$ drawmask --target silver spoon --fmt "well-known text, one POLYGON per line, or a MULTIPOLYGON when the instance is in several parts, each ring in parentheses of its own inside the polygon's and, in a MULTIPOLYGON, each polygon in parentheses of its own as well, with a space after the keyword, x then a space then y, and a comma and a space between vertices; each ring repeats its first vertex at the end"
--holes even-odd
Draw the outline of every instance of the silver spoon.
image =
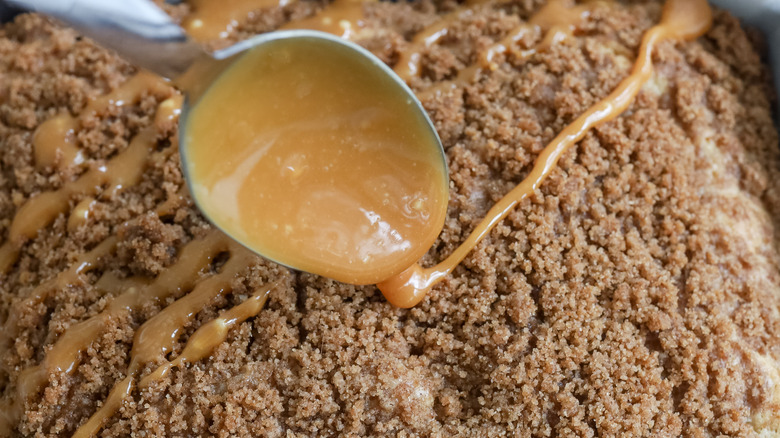
MULTIPOLYGON (((408 101, 408 108, 427 140, 420 145, 440 157, 441 174, 446 178, 448 171, 443 147, 433 125, 419 101, 403 80, 374 55, 356 44, 326 33, 306 30, 286 30, 259 35, 209 55, 160 9, 149 0, 5 0, 12 6, 50 16, 71 26, 97 42, 114 50, 136 65, 170 79, 186 94, 179 124, 182 130, 187 124, 188 108, 194 108, 205 91, 235 62, 248 53, 265 45, 271 51, 273 43, 283 39, 298 40, 303 44, 315 41, 331 53, 348 53, 351 61, 358 62, 371 70, 371 77, 376 85, 374 89, 391 87, 408 101)), ((204 207, 205 199, 198 199, 189 169, 185 136, 179 136, 182 165, 192 197, 200 207, 204 207)), ((263 255, 261 249, 237 240, 251 250, 276 262, 281 261, 263 255)), ((209 220, 219 226, 206 212, 208 208, 200 208, 209 220)), ((226 233, 235 237, 230 231, 222 228, 226 233)), ((287 263, 290 268, 299 269, 287 263)))

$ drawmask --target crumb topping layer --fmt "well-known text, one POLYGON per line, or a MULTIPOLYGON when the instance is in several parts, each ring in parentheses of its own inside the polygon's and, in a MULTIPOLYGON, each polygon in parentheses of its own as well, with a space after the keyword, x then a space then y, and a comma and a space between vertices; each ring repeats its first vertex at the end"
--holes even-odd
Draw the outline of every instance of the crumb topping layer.
MULTIPOLYGON (((263 311, 232 329, 210 358, 171 369, 162 379, 133 393, 104 427, 101 436, 152 435, 459 435, 745 436, 780 430, 779 313, 777 136, 769 109, 773 93, 754 41, 727 13, 717 12, 712 30, 693 43, 660 42, 652 57, 657 71, 623 115, 593 130, 563 156, 544 184, 490 233, 453 273, 412 310, 396 310, 372 287, 348 286, 310 275, 294 273, 254 257, 230 280, 230 293, 217 295, 193 315, 165 355, 143 367, 144 376, 178 356, 199 327, 236 307, 277 279, 263 311)), ((95 99, 121 87, 135 72, 131 66, 73 33, 34 15, 23 15, 0 30, 0 241, 12 234, 12 218, 37 194, 64 189, 133 147, 133 138, 154 129, 142 176, 117 191, 105 180, 93 191, 79 192, 33 236, 26 236, 15 263, 0 278, 0 321, 3 325, 0 382, 3 404, 16 393, 25 371, 40 366, 67 329, 101 315, 130 288, 142 290, 181 262, 186 247, 209 238, 211 231, 183 190, 174 123, 154 120, 159 106, 177 93, 165 87, 140 95, 130 103, 85 111, 95 99), (78 160, 54 155, 51 165, 38 166, 34 144, 37 128, 54 117, 78 118, 71 137, 83 155, 78 160), (77 267, 111 237, 113 247, 85 270, 77 267), (28 299, 48 285, 40 299, 28 299)), ((442 260, 466 238, 490 207, 528 174, 539 152, 557 133, 614 89, 630 73, 643 33, 660 20, 662 4, 654 1, 596 5, 576 33, 526 57, 516 50, 496 53, 491 66, 466 83, 457 76, 540 9, 540 2, 524 1, 469 6, 467 14, 455 2, 367 3, 354 38, 393 66, 421 31, 444 16, 454 17, 445 35, 419 50, 419 76, 410 79, 445 143, 451 174, 451 199, 444 231, 423 262, 442 260)), ((16 436, 69 436, 98 409, 111 388, 129 375, 135 332, 196 285, 112 314, 98 338, 81 350, 73 370, 42 373, 43 387, 22 406, 16 436)), ((299 2, 253 11, 233 25, 215 47, 315 15, 322 3, 299 2)), ((202 267, 198 283, 220 275, 231 259, 218 250, 202 267)), ((545 35, 535 30, 514 41, 521 49, 535 46, 545 35)), ((177 18, 189 17, 188 5, 167 8, 177 18)))

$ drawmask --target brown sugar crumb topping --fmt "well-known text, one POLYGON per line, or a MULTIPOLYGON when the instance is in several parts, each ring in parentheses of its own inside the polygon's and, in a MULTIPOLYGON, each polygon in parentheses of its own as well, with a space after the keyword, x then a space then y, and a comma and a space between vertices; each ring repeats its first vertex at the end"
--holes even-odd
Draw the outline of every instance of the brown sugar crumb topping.
MULTIPOLYGON (((274 279, 284 279, 270 294, 264 310, 229 332, 210 358, 172 370, 164 379, 134 393, 101 430, 105 437, 143 431, 158 435, 408 434, 415 435, 748 435, 777 428, 778 253, 773 231, 777 225, 777 135, 771 123, 766 70, 734 18, 717 12, 713 29, 695 43, 660 43, 653 57, 657 72, 623 116, 594 130, 565 155, 543 185, 501 224, 416 308, 403 312, 387 304, 375 288, 348 286, 310 275, 288 273, 263 260, 249 260, 231 282, 231 292, 217 296, 194 314, 166 353, 173 360, 199 327, 240 305, 274 279)), ((425 95, 440 82, 452 81, 490 45, 503 39, 539 7, 534 4, 477 5, 472 13, 457 18, 444 38, 420 52, 420 77, 411 79, 443 138, 450 163, 452 200, 444 232, 423 262, 442 260, 461 243, 491 205, 528 174, 542 147, 575 118, 612 91, 629 72, 643 33, 660 19, 661 5, 655 1, 595 7, 579 32, 526 59, 509 52, 497 55, 495 69, 483 72, 474 81, 425 95)), ((22 246, 17 261, 0 282, 0 323, 13 321, 14 337, 4 336, 0 385, 5 402, 25 379, 20 370, 40 366, 67 329, 105 313, 130 287, 142 289, 181 262, 186 246, 209 238, 208 226, 183 196, 173 130, 155 127, 157 134, 142 175, 134 186, 105 195, 78 194, 69 209, 89 195, 97 200, 84 224, 68 230, 68 215, 58 214, 22 246), (122 252, 161 246, 176 248, 174 260, 149 257, 133 268, 122 252), (98 249, 106 251, 86 270, 71 269, 98 249), (104 242, 123 228, 126 234, 116 253, 104 242), (46 282, 52 285, 39 301, 26 300, 46 282)), ((4 80, 0 82, 0 221, 3 241, 9 237, 11 220, 25 201, 37 193, 60 189, 128 148, 138 133, 154 125, 154 114, 169 92, 141 96, 134 105, 106 108, 86 121, 75 135, 85 161, 62 169, 36 167, 32 135, 38 125, 63 110, 79 114, 89 98, 117 88, 133 71, 116 58, 35 16, 23 16, 4 28, 0 45, 4 80)), ((100 407, 110 388, 132 373, 131 348, 138 329, 187 291, 176 291, 114 315, 98 338, 82 350, 72 371, 44 374, 45 387, 24 404, 17 431, 23 436, 70 434, 100 407)), ((356 38, 392 64, 418 30, 453 10, 453 3, 366 4, 366 23, 356 38)), ((293 4, 256 14, 235 26, 227 41, 313 13, 317 4, 293 4)), ((233 257, 219 247, 200 273, 203 282, 222 272, 233 257)), ((167 359, 160 356, 139 372, 149 374, 167 359)), ((530 33, 520 43, 530 46, 543 36, 530 33)))

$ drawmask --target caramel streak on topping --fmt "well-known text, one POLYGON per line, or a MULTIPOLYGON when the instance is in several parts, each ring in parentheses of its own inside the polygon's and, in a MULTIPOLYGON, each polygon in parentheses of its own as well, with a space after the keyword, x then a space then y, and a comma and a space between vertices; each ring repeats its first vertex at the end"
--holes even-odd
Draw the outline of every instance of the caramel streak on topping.
POLYGON ((153 381, 162 379, 173 368, 196 362, 209 356, 220 344, 226 340, 229 330, 248 319, 257 315, 262 310, 270 292, 276 285, 256 291, 249 299, 239 305, 224 312, 220 317, 208 322, 195 331, 186 344, 182 353, 174 360, 163 364, 152 373, 143 378, 139 383, 140 388, 148 387, 153 381))
POLYGON ((55 278, 40 285, 33 289, 28 296, 19 302, 15 303, 0 333, 0 357, 4 357, 9 348, 12 341, 18 334, 18 316, 24 313, 20 309, 30 308, 45 301, 53 293, 75 284, 82 275, 96 268, 105 257, 115 252, 117 244, 117 238, 112 236, 102 242, 92 250, 79 256, 70 268, 60 273, 55 278))
MULTIPOLYGON (((487 70, 491 71, 499 68, 495 59, 498 55, 510 53, 523 60, 546 50, 570 36, 580 27, 590 14, 592 6, 590 4, 574 5, 572 1, 562 0, 551 0, 526 22, 511 31, 500 41, 494 44, 478 56, 477 62, 472 65, 461 70, 454 80, 441 82, 419 94, 420 98, 424 99, 443 90, 474 81, 480 71, 487 70), (536 46, 523 50, 518 50, 515 45, 527 35, 538 31, 545 32, 542 39, 536 46)), ((415 63, 419 64, 419 54, 415 63)))
POLYGON ((115 90, 103 96, 91 100, 79 117, 74 117, 69 114, 61 114, 42 123, 36 130, 33 136, 33 146, 36 163, 39 168, 44 168, 53 166, 68 167, 82 163, 84 158, 82 153, 76 144, 75 134, 79 127, 81 119, 103 112, 110 106, 121 106, 134 103, 145 93, 170 94, 171 89, 162 79, 147 72, 141 71, 115 90))
MULTIPOLYGON (((162 379, 173 368, 196 362, 210 355, 221 343, 225 341, 230 330, 247 319, 257 315, 263 307, 271 290, 278 286, 278 282, 259 290, 241 304, 223 312, 221 316, 204 324, 194 332, 187 342, 181 354, 174 361, 166 361, 153 372, 142 379, 137 385, 141 388, 148 387, 151 383, 162 379)), ((128 377, 119 382, 110 392, 107 399, 101 408, 83 425, 74 433, 74 438, 90 437, 95 435, 106 421, 117 412, 121 405, 122 401, 132 393, 133 389, 134 376, 138 374, 139 368, 134 368, 133 363, 144 364, 137 355, 133 357, 128 377)), ((243 259, 249 254, 243 254, 236 257, 237 262, 235 268, 249 261, 243 259)), ((173 309, 175 303, 158 315, 168 312, 176 312, 179 316, 183 315, 180 309, 173 309)), ((169 342, 156 334, 161 344, 151 344, 157 348, 169 342)), ((148 325, 151 320, 141 328, 147 328, 153 331, 155 324, 148 325)), ((195 294, 194 290, 177 304, 195 294)), ((154 355, 155 359, 162 357, 158 350, 154 355)), ((226 265, 223 273, 227 274, 230 268, 226 265)), ((137 335, 134 345, 138 345, 139 340, 137 335)), ((210 292, 215 293, 216 289, 211 288, 210 292)), ((186 305, 193 305, 193 301, 186 305)))
POLYGON ((158 130, 163 131, 171 129, 173 125, 177 123, 181 112, 184 96, 181 94, 176 94, 165 100, 159 104, 155 115, 154 124, 158 130))
POLYGON ((251 13, 256 10, 287 6, 296 0, 224 0, 220 1, 208 0, 190 0, 189 3, 194 10, 181 25, 195 40, 204 41, 227 37, 232 30, 239 24, 239 20, 245 19, 251 13))
POLYGON ((144 170, 147 155, 154 149, 157 133, 153 126, 143 130, 135 136, 128 147, 105 165, 96 167, 88 171, 76 180, 65 184, 58 190, 39 194, 31 198, 19 208, 11 223, 8 240, 4 243, 2 253, 7 252, 13 256, 3 257, 0 272, 6 272, 16 260, 18 252, 25 240, 35 238, 40 230, 47 226, 60 214, 66 213, 69 209, 71 199, 86 196, 95 196, 102 192, 110 195, 123 188, 137 184, 144 170))
MULTIPOLYGON (((98 267, 102 259, 115 251, 117 242, 116 237, 109 237, 92 250, 80 256, 68 270, 62 272, 55 278, 37 287, 22 301, 14 305, 15 310, 24 307, 31 307, 44 301, 50 294, 74 284, 80 276, 98 267)), ((19 334, 18 317, 24 312, 12 310, 0 333, 0 358, 5 357, 14 339, 19 334)), ((0 436, 4 430, 12 431, 12 426, 20 415, 24 404, 19 400, 8 399, 0 401, 0 436)))
MULTIPOLYGON (((0 273, 7 272, 16 261, 22 246, 27 239, 35 238, 40 230, 47 226, 59 215, 68 212, 72 198, 92 197, 102 193, 109 196, 121 189, 138 183, 143 172, 148 153, 154 149, 158 134, 155 126, 151 126, 143 130, 132 139, 130 145, 104 165, 92 168, 75 180, 67 183, 57 190, 41 193, 32 197, 19 208, 12 220, 7 240, 0 248, 0 273)), ((101 112, 111 105, 119 106, 135 101, 147 92, 158 94, 173 94, 173 89, 161 79, 148 73, 140 72, 111 93, 91 101, 80 117, 101 112)), ((54 130, 62 134, 61 126, 76 126, 76 119, 66 123, 61 121, 63 116, 58 116, 53 119, 56 123, 44 122, 36 133, 37 146, 47 145, 51 142, 58 143, 57 134, 49 131, 54 130)))
MULTIPOLYGON (((401 78, 407 80, 415 76, 419 76, 422 51, 427 48, 439 42, 441 38, 447 35, 449 27, 456 21, 473 14, 472 8, 464 8, 455 10, 421 31, 415 35, 407 49, 401 52, 397 63, 394 70, 401 78)), ((483 2, 475 2, 468 5, 477 5, 483 2)))
POLYGON ((330 33, 348 39, 352 37, 354 33, 364 26, 364 17, 363 10, 364 4, 368 1, 362 0, 334 0, 328 7, 311 17, 301 20, 288 23, 280 28, 283 29, 304 29, 315 30, 330 33))
POLYGON ((177 262, 161 274, 154 282, 143 288, 125 287, 117 285, 125 291, 113 300, 102 312, 86 320, 69 327, 60 337, 49 351, 41 364, 23 371, 17 381, 15 405, 19 408, 45 385, 51 373, 69 373, 75 370, 80 360, 81 355, 122 313, 135 311, 147 302, 160 302, 168 297, 191 289, 197 281, 200 272, 205 269, 216 255, 229 249, 230 240, 220 232, 213 231, 203 238, 190 242, 182 250, 177 262))
POLYGON ((38 168, 57 167, 64 168, 80 164, 85 160, 83 154, 76 144, 75 132, 79 125, 77 119, 68 114, 61 114, 45 121, 34 132, 32 141, 35 161, 38 168))
POLYGON ((173 214, 180 206, 188 206, 192 204, 191 198, 185 183, 177 193, 169 198, 155 209, 156 214, 161 217, 173 214))
POLYGON ((87 222, 92 215, 92 211, 97 201, 92 197, 86 197, 79 202, 73 209, 68 219, 67 226, 68 231, 74 231, 87 222))
POLYGON ((95 436, 102 426, 104 422, 119 410, 124 399, 132 394, 134 386, 134 375, 129 375, 120 381, 112 388, 102 406, 89 418, 87 422, 80 426, 73 435, 73 438, 78 438, 95 436))
POLYGON ((578 29, 589 15, 592 8, 591 4, 574 5, 573 1, 561 0, 551 0, 525 23, 512 30, 503 40, 489 48, 480 59, 481 67, 493 70, 498 67, 494 60, 495 56, 509 52, 513 52, 516 45, 527 33, 537 29, 546 33, 543 40, 536 48, 530 49, 530 53, 521 51, 522 56, 526 57, 537 51, 546 50, 566 37, 573 35, 574 31, 578 29))
POLYGON ((144 364, 149 363, 164 357, 171 352, 184 327, 192 320, 197 313, 220 296, 232 290, 232 282, 256 260, 257 256, 237 244, 230 242, 230 258, 222 268, 221 272, 201 282, 189 293, 166 308, 142 325, 135 335, 133 345, 129 370, 131 374, 139 371, 144 364))
POLYGON ((706 0, 670 0, 665 3, 661 22, 647 31, 643 38, 633 70, 610 95, 597 103, 564 129, 538 156, 529 176, 490 209, 485 218, 456 250, 440 264, 426 270, 415 264, 399 275, 377 285, 389 301, 398 307, 409 308, 420 302, 428 291, 446 275, 450 273, 493 227, 507 216, 516 205, 535 191, 555 167, 560 157, 573 145, 578 142, 593 128, 614 119, 627 109, 642 87, 651 77, 653 72, 652 53, 656 44, 665 38, 688 40, 698 38, 710 28, 712 20, 711 11, 706 0))

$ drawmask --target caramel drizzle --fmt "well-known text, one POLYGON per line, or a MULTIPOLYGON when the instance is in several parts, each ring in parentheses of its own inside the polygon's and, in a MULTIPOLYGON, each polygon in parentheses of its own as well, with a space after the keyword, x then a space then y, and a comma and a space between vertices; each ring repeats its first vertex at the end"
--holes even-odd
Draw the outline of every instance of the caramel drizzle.
POLYGON ((521 61, 548 50, 553 46, 562 42, 580 28, 585 21, 590 16, 592 7, 587 4, 576 5, 570 0, 550 0, 535 14, 525 23, 520 25, 511 31, 500 41, 494 44, 478 56, 477 62, 459 71, 457 76, 453 80, 443 81, 420 93, 419 98, 423 99, 439 93, 446 89, 451 89, 474 81, 480 72, 497 70, 496 56, 511 53, 521 61), (523 50, 517 50, 518 43, 528 35, 538 32, 543 34, 541 41, 534 46, 523 50))
MULTIPOLYGON (((464 82, 474 77, 479 70, 486 69, 493 70, 497 68, 494 58, 498 55, 514 51, 515 45, 528 34, 539 30, 546 33, 541 43, 536 47, 516 54, 525 58, 544 50, 561 41, 572 34, 590 14, 591 9, 590 5, 575 5, 573 0, 550 0, 527 21, 509 32, 500 42, 496 43, 479 55, 476 63, 460 71, 456 82, 464 82)), ((399 59, 394 70, 399 76, 406 80, 420 75, 422 54, 424 50, 438 43, 448 34, 452 24, 473 14, 474 8, 490 0, 473 0, 466 3, 467 7, 455 10, 415 35, 408 48, 400 53, 399 59)))
POLYGON ((162 204, 155 209, 156 214, 161 217, 167 216, 173 214, 180 206, 184 205, 189 206, 193 204, 186 185, 183 185, 180 189, 174 196, 170 197, 162 204))
POLYGON ((239 20, 245 18, 253 11, 275 7, 283 7, 297 0, 224 0, 220 1, 208 0, 190 0, 189 3, 194 11, 182 22, 182 26, 195 40, 204 41, 227 37, 239 24, 239 20))
POLYGON ((64 168, 83 163, 84 159, 83 152, 77 147, 75 135, 83 120, 105 111, 112 106, 121 106, 135 103, 146 92, 165 94, 170 93, 170 87, 159 78, 149 73, 141 72, 130 79, 112 92, 89 101, 86 107, 79 117, 74 117, 67 113, 58 115, 47 120, 40 125, 33 134, 33 146, 36 165, 40 168, 55 167, 64 168))
POLYGON ((102 260, 107 256, 113 254, 116 249, 117 241, 116 236, 111 236, 90 251, 79 256, 73 265, 68 269, 60 273, 54 278, 36 287, 25 299, 14 304, 8 318, 0 331, 0 357, 4 357, 10 347, 11 341, 19 335, 19 315, 23 313, 22 309, 33 307, 43 302, 52 294, 75 283, 85 274, 100 266, 102 260))
MULTIPOLYGON (((92 250, 78 257, 75 263, 67 270, 61 273, 55 278, 37 287, 23 300, 15 304, 16 310, 32 307, 41 303, 53 293, 59 290, 74 284, 80 276, 94 269, 103 258, 114 253, 117 241, 116 236, 111 236, 99 244, 92 250)), ((163 101, 159 106, 155 118, 154 127, 160 129, 167 123, 172 123, 178 115, 182 99, 179 94, 163 101)), ((18 335, 18 316, 21 312, 11 311, 0 335, 0 358, 7 351, 10 340, 18 335)), ((80 225, 89 217, 91 208, 95 202, 94 198, 88 197, 75 206, 68 221, 68 229, 72 230, 80 225)), ((100 290, 111 292, 119 292, 110 288, 110 283, 121 284, 131 284, 134 280, 124 280, 124 283, 105 281, 109 278, 105 274, 95 286, 100 290)), ((134 165, 139 163, 137 159, 140 153, 133 151, 133 160, 118 158, 118 164, 110 164, 111 168, 130 164, 134 165)), ((171 209, 176 201, 180 201, 183 191, 174 199, 169 199, 162 205, 166 210, 171 209)), ((148 136, 132 140, 129 149, 135 144, 140 145, 148 136)), ((147 151, 152 148, 152 141, 144 146, 147 151)), ((125 179, 126 183, 133 180, 125 179)), ((137 145, 138 150, 143 149, 137 145)), ((137 176, 132 179, 137 181, 137 176)), ((141 165, 140 171, 144 170, 141 165)))
POLYGON ((281 27, 282 30, 297 29, 303 29, 316 30, 333 34, 341 37, 347 39, 354 37, 355 33, 365 26, 364 20, 363 9, 365 4, 374 0, 334 0, 330 5, 313 16, 298 21, 290 22, 281 27))
MULTIPOLYGON (((35 288, 26 299, 14 306, 17 311, 12 310, 0 333, 0 357, 4 357, 10 347, 11 340, 18 336, 18 317, 22 312, 18 310, 22 307, 33 306, 44 301, 50 294, 75 283, 83 275, 98 267, 104 258, 115 251, 117 241, 116 237, 109 237, 92 250, 80 256, 68 270, 62 272, 55 278, 35 288)), ((22 405, 12 400, 1 400, 0 405, 0 436, 10 435, 12 428, 21 414, 22 405)))
POLYGON ((195 331, 186 344, 181 354, 174 361, 167 361, 161 365, 152 373, 140 380, 139 387, 144 388, 150 386, 153 382, 162 380, 172 368, 182 367, 208 357, 221 343, 225 341, 230 330, 248 319, 258 315, 262 309, 270 293, 277 285, 273 284, 256 292, 242 303, 222 313, 220 317, 206 323, 195 331))
POLYGON ((73 209, 67 221, 67 230, 71 233, 86 223, 92 215, 93 210, 97 202, 93 197, 89 196, 80 201, 73 209))
MULTIPOLYGON (((590 15, 592 6, 588 4, 575 5, 573 0, 550 0, 526 22, 513 29, 502 39, 478 55, 475 63, 459 71, 455 79, 440 82, 418 94, 419 98, 424 99, 448 89, 473 82, 481 71, 492 71, 499 67, 496 61, 498 55, 510 53, 522 60, 545 51, 569 37, 577 30, 590 15), (538 32, 544 33, 541 41, 533 47, 523 50, 517 50, 517 44, 528 35, 538 32)), ((409 48, 402 52, 394 70, 400 76, 407 81, 413 77, 420 77, 420 66, 423 50, 439 42, 449 31, 451 24, 473 13, 473 6, 481 4, 483 0, 467 2, 467 5, 472 7, 456 10, 416 35, 409 48)))
POLYGON ((40 390, 48 380, 48 376, 54 373, 72 373, 80 363, 82 353, 109 327, 124 314, 135 312, 147 302, 160 302, 173 295, 191 290, 197 282, 199 274, 210 265, 214 257, 220 253, 229 250, 234 243, 221 232, 214 230, 201 239, 195 240, 184 246, 176 263, 167 269, 151 283, 140 288, 135 284, 104 275, 98 283, 112 283, 109 288, 124 291, 117 297, 100 313, 67 329, 54 344, 40 364, 22 371, 17 379, 15 398, 12 402, 12 418, 19 420, 24 403, 40 390))
MULTIPOLYGON (((465 7, 456 9, 422 30, 415 35, 408 47, 399 54, 399 58, 394 69, 395 73, 403 79, 408 81, 412 77, 419 76, 420 70, 422 53, 425 49, 438 43, 442 38, 448 34, 450 28, 453 23, 470 15, 474 12, 472 7, 465 7)), ((476 1, 467 5, 472 6, 476 6, 482 3, 482 1, 476 1)))
MULTIPOLYGON (((104 165, 88 171, 75 181, 66 184, 58 190, 42 193, 32 198, 20 208, 12 222, 10 236, 33 237, 59 214, 67 212, 70 199, 78 195, 88 195, 75 209, 69 220, 69 228, 75 216, 77 221, 89 214, 79 212, 79 208, 85 201, 92 202, 103 186, 108 186, 103 193, 111 195, 124 188, 137 184, 140 180, 149 153, 154 149, 158 134, 171 124, 178 115, 182 96, 176 94, 160 103, 153 125, 143 130, 132 139, 129 146, 104 165)), ((110 305, 108 310, 91 319, 75 325, 65 332, 47 355, 43 363, 23 371, 18 378, 15 399, 5 400, 0 405, 4 413, 0 420, 0 432, 10 431, 21 415, 24 401, 46 383, 51 372, 60 371, 69 372, 73 370, 84 347, 73 349, 70 340, 84 339, 99 335, 99 319, 110 319, 122 305, 122 300, 117 300, 110 305)), ((111 236, 90 251, 78 257, 73 265, 53 279, 37 287, 26 297, 15 305, 16 309, 33 306, 43 302, 52 294, 77 282, 80 277, 99 266, 102 260, 116 251, 117 237, 111 236)), ((170 94, 174 91, 160 79, 147 73, 139 73, 109 95, 93 100, 87 108, 89 113, 94 114, 110 105, 122 105, 130 100, 136 100, 147 91, 170 94)), ((144 282, 138 279, 120 280, 109 274, 104 274, 96 284, 97 289, 109 286, 113 291, 126 290, 124 297, 132 295, 144 282)), ((11 311, 0 335, 0 357, 7 352, 14 337, 18 335, 19 323, 17 315, 21 313, 11 311)), ((5 262, 5 269, 11 268, 18 254, 21 240, 9 239, 0 249, 0 266, 5 262)), ((51 140, 55 139, 54 135, 46 135, 51 140)))
POLYGON ((529 20, 512 30, 499 42, 490 47, 480 56, 479 64, 483 69, 495 70, 498 66, 494 60, 498 54, 514 53, 523 58, 527 58, 538 52, 543 51, 571 36, 591 14, 592 7, 588 4, 575 5, 572 0, 551 0, 529 19, 529 20), (519 52, 513 51, 519 41, 538 30, 545 33, 541 43, 533 48, 519 52))
MULTIPOLYGON (((225 266, 223 273, 203 282, 191 293, 174 303, 143 325, 135 337, 131 364, 126 377, 115 385, 102 407, 84 424, 74 433, 74 438, 90 437, 95 435, 110 417, 117 412, 125 398, 132 394, 135 380, 139 375, 142 365, 163 358, 173 347, 182 329, 201 308, 219 296, 229 291, 230 280, 247 267, 255 257, 242 249, 243 254, 230 261, 237 260, 231 267, 225 266), (212 285, 209 281, 220 285, 212 285), (147 335, 141 333, 145 330, 147 335)), ((196 362, 210 355, 227 337, 229 330, 251 317, 256 316, 264 305, 269 294, 278 284, 275 283, 256 292, 244 302, 224 312, 221 316, 206 323, 196 330, 185 345, 181 354, 173 361, 165 361, 153 372, 141 379, 136 386, 143 388, 163 379, 171 369, 196 362)))
MULTIPOLYGON (((139 278, 120 279, 110 273, 103 274, 95 285, 98 290, 119 295, 101 313, 70 327, 63 333, 40 364, 22 371, 17 380, 14 398, 0 402, 3 414, 0 418, 0 432, 9 433, 18 421, 23 411, 24 403, 43 387, 52 373, 72 373, 80 362, 82 353, 110 326, 123 314, 136 311, 147 302, 161 301, 182 291, 193 290, 145 323, 136 334, 127 384, 143 365, 170 352, 183 327, 205 306, 215 298, 231 290, 231 281, 257 258, 215 229, 202 239, 191 242, 183 248, 177 262, 152 282, 139 278), (232 254, 220 273, 198 283, 199 273, 209 266, 215 256, 227 250, 232 254)), ((153 148, 158 130, 163 131, 174 123, 180 112, 181 95, 164 100, 158 107, 153 126, 139 133, 127 148, 99 170, 98 176, 105 174, 105 180, 88 173, 61 190, 42 194, 26 203, 19 212, 31 202, 40 204, 38 210, 46 208, 45 202, 61 202, 50 209, 53 216, 68 210, 67 196, 73 193, 96 195, 100 185, 109 184, 112 191, 137 183, 144 168, 145 160, 153 148), (97 186, 92 193, 79 189, 91 186, 97 186)), ((77 281, 78 277, 97 267, 99 261, 116 250, 117 237, 112 236, 78 259, 74 265, 55 279, 36 288, 19 306, 29 306, 42 302, 52 293, 77 281)), ((6 352, 13 335, 18 332, 18 320, 13 315, 5 324, 0 344, 0 351, 6 352)), ((186 201, 186 188, 157 208, 159 214, 169 214, 179 205, 186 201)), ((69 220, 79 221, 86 213, 80 212, 77 206, 69 220)), ((120 96, 128 96, 120 91, 100 100, 104 101, 120 96)), ((132 89, 140 87, 137 77, 128 81, 132 89)), ((116 394, 100 412, 106 412, 117 398, 116 394)), ((198 339, 204 339, 212 332, 206 327, 198 339)), ((121 393, 123 387, 121 382, 112 394, 121 393)), ((87 197, 81 204, 90 204, 92 197, 87 197)), ((20 220, 18 214, 13 223, 20 220)), ((42 222, 41 228, 49 223, 42 222)))
POLYGON ((35 131, 32 139, 34 155, 36 166, 40 169, 51 167, 65 168, 83 163, 84 157, 82 152, 76 143, 75 132, 78 128, 78 120, 69 114, 61 114, 45 121, 35 131))
POLYGON ((389 302, 398 307, 409 308, 419 303, 431 288, 451 272, 480 241, 524 199, 538 189, 557 164, 560 157, 573 145, 580 141, 593 128, 614 119, 627 109, 642 87, 652 76, 654 72, 652 53, 658 42, 667 39, 692 40, 702 35, 710 28, 712 20, 711 11, 706 0, 668 0, 664 7, 661 22, 645 33, 631 74, 621 82, 611 94, 597 103, 564 129, 538 156, 529 176, 490 209, 485 218, 456 250, 442 262, 430 268, 425 269, 415 264, 399 275, 377 285, 389 302))
MULTIPOLYGON (((7 240, 0 247, 0 273, 6 273, 17 260, 21 249, 27 240, 35 238, 40 230, 49 225, 60 214, 66 213, 70 208, 71 199, 97 196, 101 191, 104 196, 110 196, 123 189, 138 183, 143 173, 147 156, 154 147, 158 135, 156 125, 144 129, 133 138, 129 146, 104 165, 92 168, 73 181, 66 183, 57 190, 41 193, 31 198, 18 209, 11 223, 7 240)), ((86 113, 79 118, 97 114, 112 105, 119 106, 136 100, 146 92, 151 92, 170 95, 174 91, 163 80, 148 73, 141 72, 113 92, 89 102, 86 113)), ((57 131, 62 126, 75 125, 77 119, 71 118, 74 122, 48 124, 52 120, 43 123, 37 131, 38 147, 44 144, 42 138, 46 139, 45 147, 57 148, 60 144, 56 139, 69 137, 69 131, 57 131)), ((57 116, 53 120, 61 120, 64 116, 57 116)))

